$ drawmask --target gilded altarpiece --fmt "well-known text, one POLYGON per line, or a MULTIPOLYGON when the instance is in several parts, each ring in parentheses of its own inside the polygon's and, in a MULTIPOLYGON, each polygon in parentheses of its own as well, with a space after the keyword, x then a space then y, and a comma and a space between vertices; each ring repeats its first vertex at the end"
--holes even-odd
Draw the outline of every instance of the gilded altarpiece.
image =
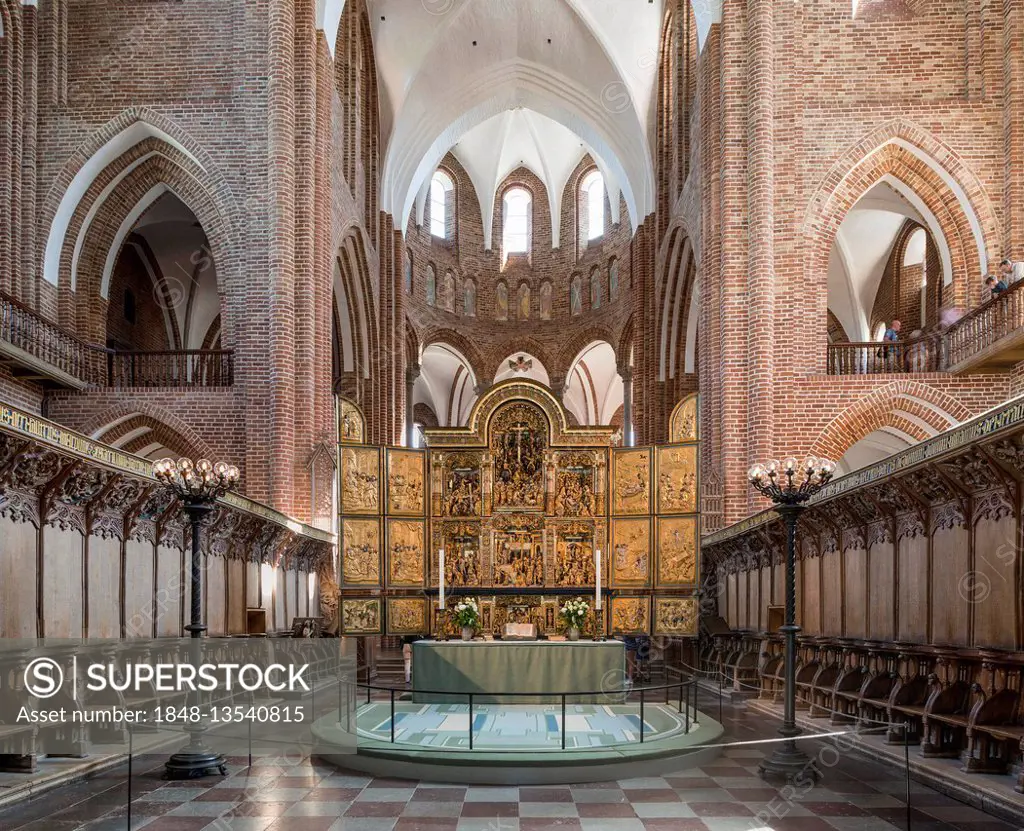
POLYGON ((342 627, 347 634, 458 634, 448 617, 436 611, 441 548, 444 552, 446 607, 471 592, 480 604, 482 633, 491 634, 510 622, 535 622, 541 633, 559 632, 558 608, 570 597, 594 598, 598 550, 601 554, 603 609, 586 623, 584 634, 653 632, 690 637, 696 632, 696 588, 699 572, 699 464, 695 398, 678 406, 673 421, 685 443, 643 448, 613 448, 613 428, 571 426, 567 413, 548 388, 528 380, 513 379, 491 387, 475 404, 465 427, 426 429, 427 450, 369 447, 339 438, 339 479, 342 627))

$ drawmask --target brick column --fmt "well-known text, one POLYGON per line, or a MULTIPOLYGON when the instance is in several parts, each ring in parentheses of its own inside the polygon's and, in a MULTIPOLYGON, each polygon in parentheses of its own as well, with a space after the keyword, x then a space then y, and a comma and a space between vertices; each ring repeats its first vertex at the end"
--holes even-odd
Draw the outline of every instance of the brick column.
POLYGON ((317 130, 317 38, 315 9, 311 0, 296 0, 294 73, 295 81, 295 212, 294 229, 295 385, 294 430, 296 494, 295 509, 298 515, 312 515, 306 504, 310 488, 301 484, 308 477, 307 463, 314 444, 316 379, 316 318, 314 307, 317 299, 316 282, 324 277, 318 273, 315 252, 316 229, 315 162, 317 130))
MULTIPOLYGON (((752 414, 748 419, 746 457, 749 465, 769 457, 772 452, 773 435, 772 392, 776 381, 774 364, 775 298, 775 200, 774 92, 775 78, 774 21, 774 0, 748 0, 747 38, 749 89, 747 118, 748 138, 748 264, 747 279, 748 301, 748 406, 752 414)), ((760 499, 752 489, 748 489, 751 510, 760 505, 760 499)))
POLYGON ((22 154, 22 223, 24 227, 22 238, 22 273, 25 279, 21 298, 35 309, 38 303, 38 280, 36 264, 37 253, 36 248, 37 151, 38 87, 38 11, 35 5, 21 6, 24 51, 22 67, 23 81, 24 136, 22 154))
POLYGON ((618 372, 623 382, 623 446, 634 446, 633 435, 633 371, 631 366, 623 365, 618 368, 618 372))
POLYGON ((269 430, 263 431, 247 426, 250 459, 255 470, 264 470, 263 487, 258 488, 257 498, 266 498, 274 508, 289 512, 294 494, 294 458, 295 328, 294 290, 295 286, 295 165, 294 68, 295 8, 293 0, 270 0, 267 19, 268 69, 268 175, 269 229, 267 244, 269 261, 266 281, 254 274, 250 278, 253 301, 247 323, 254 336, 251 343, 254 358, 262 357, 266 371, 263 379, 253 366, 249 411, 265 407, 269 430), (266 337, 255 336, 256 330, 266 331, 266 337))
POLYGON ((420 367, 417 363, 406 367, 405 372, 405 445, 412 448, 415 444, 414 403, 414 385, 420 374, 420 367))
POLYGON ((720 460, 726 523, 738 520, 747 514, 748 492, 745 476, 751 436, 747 433, 751 394, 749 355, 750 339, 757 334, 748 323, 748 273, 751 266, 748 256, 748 210, 754 184, 748 181, 749 160, 746 145, 746 111, 748 100, 746 5, 738 0, 725 5, 721 27, 720 51, 721 85, 719 98, 721 105, 720 207, 717 225, 720 249, 717 297, 708 297, 709 302, 718 306, 721 347, 711 358, 718 366, 721 379, 719 398, 720 460))
MULTIPOLYGON (((1018 204, 1024 188, 1024 122, 1021 117, 1024 112, 1024 15, 1024 0, 1002 0, 1003 26, 1003 68, 1004 80, 1003 95, 1004 175, 1003 206, 1005 217, 1002 243, 1003 249, 994 263, 990 261, 989 266, 992 271, 1002 258, 1009 257, 1015 260, 1024 259, 1024 209, 1018 204)), ((997 252, 988 252, 991 258, 997 252)))

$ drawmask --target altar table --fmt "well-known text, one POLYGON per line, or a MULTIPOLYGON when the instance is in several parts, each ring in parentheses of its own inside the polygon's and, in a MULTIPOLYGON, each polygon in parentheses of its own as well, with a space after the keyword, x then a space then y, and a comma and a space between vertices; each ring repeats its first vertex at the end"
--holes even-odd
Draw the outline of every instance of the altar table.
POLYGON ((467 693, 474 693, 474 703, 522 704, 561 703, 560 695, 535 696, 503 695, 499 693, 569 693, 608 690, 609 695, 568 695, 567 704, 615 703, 620 700, 625 677, 625 658, 624 643, 620 641, 542 641, 516 642, 484 640, 464 641, 423 641, 413 642, 413 703, 468 703, 467 693), (498 695, 477 695, 484 692, 498 695))

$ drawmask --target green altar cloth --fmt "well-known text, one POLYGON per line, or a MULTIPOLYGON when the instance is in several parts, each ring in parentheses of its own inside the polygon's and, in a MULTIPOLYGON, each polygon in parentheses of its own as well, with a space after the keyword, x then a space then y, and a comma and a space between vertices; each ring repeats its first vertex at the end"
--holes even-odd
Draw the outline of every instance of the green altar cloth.
POLYGON ((542 641, 516 642, 475 640, 471 641, 420 641, 413 644, 413 703, 468 703, 467 693, 474 693, 474 703, 520 704, 561 703, 560 695, 534 696, 512 696, 499 693, 571 693, 607 691, 607 695, 573 695, 566 697, 567 704, 609 704, 621 701, 625 674, 625 650, 622 641, 542 641), (494 695, 477 695, 482 693, 498 693, 494 695))

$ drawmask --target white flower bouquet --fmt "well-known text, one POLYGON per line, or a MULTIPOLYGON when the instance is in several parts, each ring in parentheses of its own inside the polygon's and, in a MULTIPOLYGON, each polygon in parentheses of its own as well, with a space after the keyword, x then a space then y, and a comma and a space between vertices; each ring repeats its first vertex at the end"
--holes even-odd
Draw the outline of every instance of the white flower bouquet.
POLYGON ((454 607, 453 614, 455 620, 458 625, 463 628, 477 628, 479 623, 479 609, 477 601, 472 598, 464 598, 454 607))
POLYGON ((590 612, 590 605, 584 600, 578 597, 577 599, 569 600, 561 607, 560 613, 560 617, 568 628, 582 629, 584 623, 590 612))

